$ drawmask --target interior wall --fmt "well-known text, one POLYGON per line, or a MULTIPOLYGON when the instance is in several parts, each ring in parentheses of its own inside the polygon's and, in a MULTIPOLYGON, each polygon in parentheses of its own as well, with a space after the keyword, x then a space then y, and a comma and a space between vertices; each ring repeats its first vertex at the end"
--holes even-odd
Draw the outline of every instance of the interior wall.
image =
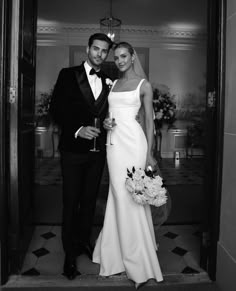
MULTIPOLYGON (((175 95, 175 102, 177 106, 177 119, 174 125, 178 128, 184 129, 196 119, 199 118, 200 114, 205 111, 205 83, 206 55, 205 46, 188 49, 172 49, 157 47, 143 48, 149 53, 149 57, 143 58, 145 55, 140 47, 136 51, 140 54, 144 67, 145 58, 148 63, 145 67, 147 68, 146 73, 153 87, 169 87, 171 95, 175 95)), ((53 88, 60 70, 64 67, 79 65, 86 57, 86 44, 77 46, 67 44, 54 46, 37 46, 36 90, 36 102, 39 97, 41 92, 50 92, 53 88)), ((162 157, 173 157, 173 148, 168 143, 168 137, 170 133, 163 130, 162 157)), ((51 140, 51 127, 45 133, 43 150, 46 157, 52 155, 51 140)), ((109 61, 112 61, 112 52, 110 52, 109 61)), ((180 154, 185 157, 185 148, 180 154)))
MULTIPOLYGON (((158 48, 151 48, 149 50, 149 71, 148 73, 150 82, 155 86, 158 85, 164 85, 170 88, 171 93, 175 95, 177 107, 183 106, 183 100, 187 94, 195 94, 200 99, 205 97, 203 94, 205 86, 206 56, 205 48, 199 48, 188 50, 173 50, 158 48)), ((70 48, 68 44, 67 46, 37 46, 37 53, 36 84, 36 96, 38 96, 39 92, 49 92, 53 87, 56 81, 56 79, 61 68, 69 66, 69 52, 70 48)))
POLYGON ((36 100, 41 92, 50 92, 53 88, 58 76, 60 70, 64 67, 69 67, 69 46, 37 46, 36 70, 36 100))
POLYGON ((151 83, 153 83, 154 87, 160 85, 169 87, 171 94, 175 95, 175 101, 178 109, 185 108, 191 105, 194 107, 201 104, 203 109, 205 107, 206 63, 206 51, 205 47, 196 47, 188 50, 155 48, 150 48, 150 74, 149 74, 151 83), (188 96, 193 96, 194 100, 190 101, 188 96))
POLYGON ((225 114, 224 143, 223 166, 223 173, 222 196, 221 211, 220 236, 218 244, 217 261, 217 280, 222 290, 229 291, 234 291, 236 287, 236 226, 236 214, 235 210, 236 204, 236 197, 235 193, 236 185, 235 173, 236 163, 236 157, 235 153, 236 145, 236 117, 235 113, 236 109, 236 100, 235 96, 236 88, 236 61, 235 57, 236 45, 236 0, 227 0, 227 10, 226 55, 226 85, 225 114))

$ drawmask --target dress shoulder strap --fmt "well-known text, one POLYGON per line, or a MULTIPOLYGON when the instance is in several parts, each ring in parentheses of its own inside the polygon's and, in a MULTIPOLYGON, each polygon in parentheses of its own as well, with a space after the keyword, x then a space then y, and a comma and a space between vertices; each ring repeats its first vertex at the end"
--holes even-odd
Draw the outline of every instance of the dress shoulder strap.
POLYGON ((142 84, 145 80, 146 79, 141 79, 136 89, 138 91, 139 91, 142 84))
POLYGON ((112 89, 113 89, 115 85, 118 80, 119 79, 117 79, 113 81, 110 91, 112 91, 112 89))

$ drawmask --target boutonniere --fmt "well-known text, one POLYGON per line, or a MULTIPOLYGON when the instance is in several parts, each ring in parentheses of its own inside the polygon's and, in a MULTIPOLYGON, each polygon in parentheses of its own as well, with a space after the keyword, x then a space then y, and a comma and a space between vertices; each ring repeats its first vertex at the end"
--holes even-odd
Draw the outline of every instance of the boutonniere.
POLYGON ((105 79, 106 85, 108 85, 108 86, 110 90, 113 84, 112 80, 108 78, 105 79))

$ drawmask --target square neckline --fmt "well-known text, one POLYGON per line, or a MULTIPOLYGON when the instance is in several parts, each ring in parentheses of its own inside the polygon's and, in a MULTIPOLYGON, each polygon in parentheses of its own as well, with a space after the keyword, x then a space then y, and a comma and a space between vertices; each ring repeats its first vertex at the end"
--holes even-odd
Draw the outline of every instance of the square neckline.
POLYGON ((113 91, 113 89, 115 85, 118 80, 119 79, 115 80, 112 88, 110 92, 113 93, 127 93, 136 91, 139 87, 141 83, 142 82, 144 82, 142 81, 146 79, 142 79, 140 81, 135 89, 127 91, 128 90, 124 91, 113 91))

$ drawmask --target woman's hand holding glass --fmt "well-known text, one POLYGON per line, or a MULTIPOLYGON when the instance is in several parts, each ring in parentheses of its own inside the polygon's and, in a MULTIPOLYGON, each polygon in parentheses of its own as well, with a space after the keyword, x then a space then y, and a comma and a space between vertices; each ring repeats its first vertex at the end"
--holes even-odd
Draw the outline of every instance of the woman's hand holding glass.
POLYGON ((112 112, 108 112, 107 116, 103 123, 104 128, 109 131, 109 137, 110 139, 109 144, 105 144, 108 145, 113 145, 112 140, 112 131, 115 125, 116 125, 115 121, 115 117, 114 119, 112 112))

